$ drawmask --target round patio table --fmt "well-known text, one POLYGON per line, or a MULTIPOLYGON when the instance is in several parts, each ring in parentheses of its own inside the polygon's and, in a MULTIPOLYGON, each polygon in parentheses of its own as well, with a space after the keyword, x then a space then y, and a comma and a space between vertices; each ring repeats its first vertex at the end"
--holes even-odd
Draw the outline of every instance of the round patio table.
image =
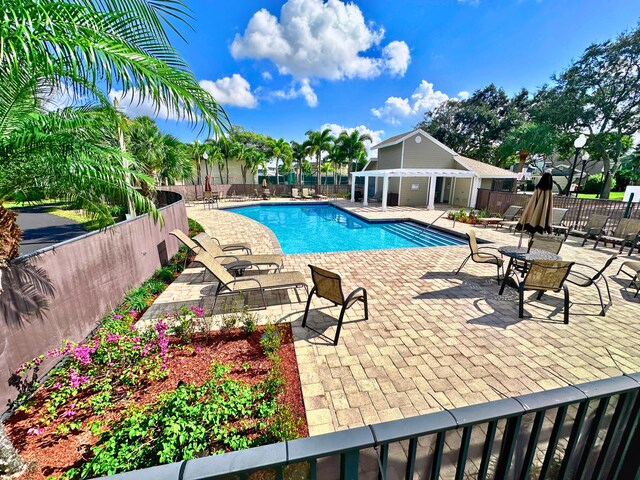
POLYGON ((525 264, 537 260, 545 260, 558 261, 563 260, 561 256, 545 250, 533 248, 530 250, 526 247, 503 246, 505 247, 499 247, 498 250, 501 254, 510 258, 499 293, 499 296, 503 294, 506 285, 512 269, 513 260, 519 260, 525 263, 525 264))

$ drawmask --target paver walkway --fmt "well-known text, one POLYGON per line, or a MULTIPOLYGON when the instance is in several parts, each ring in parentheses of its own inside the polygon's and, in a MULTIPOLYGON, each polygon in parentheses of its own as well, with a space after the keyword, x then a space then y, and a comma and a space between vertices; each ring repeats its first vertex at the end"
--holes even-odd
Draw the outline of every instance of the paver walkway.
MULTIPOLYGON (((570 325, 563 325, 561 294, 546 294, 541 301, 525 304, 525 314, 532 318, 518 319, 515 289, 509 289, 499 297, 494 268, 469 262, 458 276, 453 274, 469 251, 467 246, 291 255, 285 255, 285 270, 302 270, 310 283, 309 262, 340 273, 348 290, 362 285, 369 291, 370 320, 361 322, 362 310, 359 306, 350 309, 337 347, 327 339, 300 327, 304 307, 291 292, 270 294, 268 310, 258 312, 266 319, 292 322, 308 423, 312 435, 502 398, 621 374, 611 355, 624 372, 640 372, 640 299, 624 287, 628 282, 614 277, 622 258, 615 261, 608 272, 614 303, 605 317, 600 317, 595 289, 570 287, 572 300, 570 325)), ((207 231, 225 242, 249 241, 257 254, 278 251, 277 240, 266 227, 236 214, 198 206, 188 208, 188 214, 204 225, 207 231)), ((162 294, 148 313, 149 317, 182 304, 195 304, 212 289, 212 283, 191 283, 201 278, 197 269, 185 273, 162 294)), ((394 206, 384 213, 374 206, 363 208, 344 201, 344 206, 370 218, 411 218, 431 222, 442 212, 394 206)), ((562 258, 600 267, 614 250, 583 248, 571 236, 561 251, 562 258)), ((333 337, 338 307, 313 310, 308 322, 326 329, 326 334, 333 337)), ((503 231, 479 227, 478 236, 499 245, 516 245, 518 238, 503 231)), ((452 222, 442 218, 435 223, 451 230, 452 222)), ((473 227, 457 223, 454 229, 462 233, 473 227)), ((327 307, 327 303, 314 299, 312 307, 327 307)), ((205 307, 212 303, 209 295, 205 307)))

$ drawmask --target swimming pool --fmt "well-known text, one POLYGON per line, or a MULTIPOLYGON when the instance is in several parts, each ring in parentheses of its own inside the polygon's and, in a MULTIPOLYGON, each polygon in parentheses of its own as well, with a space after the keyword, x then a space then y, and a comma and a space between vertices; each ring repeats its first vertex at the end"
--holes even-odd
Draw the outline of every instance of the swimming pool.
POLYGON ((336 252, 343 251, 421 247, 432 247, 462 245, 467 244, 460 239, 432 230, 428 230, 408 222, 393 222, 371 223, 358 218, 341 209, 325 204, 294 204, 292 205, 263 205, 232 208, 228 210, 245 216, 264 224, 274 232, 285 254, 336 252))

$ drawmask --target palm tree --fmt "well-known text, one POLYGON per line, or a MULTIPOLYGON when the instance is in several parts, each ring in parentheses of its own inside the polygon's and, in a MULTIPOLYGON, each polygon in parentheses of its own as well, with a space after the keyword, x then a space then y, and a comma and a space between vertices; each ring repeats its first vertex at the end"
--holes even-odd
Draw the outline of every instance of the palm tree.
POLYGON ((303 172, 303 164, 306 157, 305 146, 295 141, 291 141, 292 160, 296 162, 298 169, 299 178, 297 183, 302 186, 303 172))
POLYGON ((348 163, 348 184, 351 185, 352 180, 351 175, 353 167, 353 163, 359 159, 363 152, 366 152, 364 141, 372 141, 372 137, 368 134, 360 134, 357 129, 349 134, 344 131, 340 134, 336 142, 337 146, 340 151, 342 156, 348 163))
POLYGON ((276 172, 276 184, 279 185, 279 178, 278 161, 283 160, 283 171, 289 171, 291 167, 292 155, 291 145, 282 138, 277 139, 279 140, 269 139, 268 145, 271 151, 271 157, 276 160, 275 170, 276 172))
MULTIPOLYGON (((195 141, 187 145, 187 153, 192 160, 195 164, 197 173, 197 184, 200 185, 201 183, 201 161, 205 152, 207 151, 207 147, 198 140, 195 141)), ((208 175, 208 162, 205 161, 205 175, 209 176, 208 175)))
POLYGON ((222 174, 223 169, 227 168, 227 180, 228 178, 228 164, 227 166, 228 159, 225 153, 226 147, 226 141, 222 138, 220 139, 210 138, 205 141, 206 151, 208 154, 210 161, 217 165, 221 184, 225 183, 222 174))
POLYGON ((306 132, 308 139, 305 143, 306 151, 309 156, 316 156, 317 181, 317 185, 321 187, 321 177, 322 153, 329 151, 335 139, 331 134, 330 129, 325 129, 321 131, 316 131, 310 130, 306 132))
POLYGON ((133 201, 138 211, 149 211, 158 216, 154 206, 130 186, 129 179, 153 182, 122 165, 133 158, 105 137, 105 129, 122 123, 105 92, 116 90, 133 93, 142 101, 151 101, 159 112, 161 107, 174 115, 213 131, 226 128, 228 121, 224 112, 210 95, 201 88, 186 63, 171 44, 165 28, 174 28, 169 21, 183 22, 188 16, 182 3, 172 0, 82 0, 0 0, 4 16, 0 60, 0 199, 34 193, 55 195, 87 210, 106 224, 113 222, 107 204, 133 201), (66 93, 75 105, 83 101, 89 106, 51 110, 47 102, 53 93, 66 93))

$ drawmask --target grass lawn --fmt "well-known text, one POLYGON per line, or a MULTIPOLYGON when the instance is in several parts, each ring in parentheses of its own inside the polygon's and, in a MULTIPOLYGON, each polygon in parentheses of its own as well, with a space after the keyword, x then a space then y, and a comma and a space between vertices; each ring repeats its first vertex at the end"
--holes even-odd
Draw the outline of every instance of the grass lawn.
MULTIPOLYGON (((609 200, 623 200, 624 194, 624 192, 610 192, 609 200)), ((596 198, 596 194, 582 194, 582 193, 578 195, 581 198, 596 198)))

